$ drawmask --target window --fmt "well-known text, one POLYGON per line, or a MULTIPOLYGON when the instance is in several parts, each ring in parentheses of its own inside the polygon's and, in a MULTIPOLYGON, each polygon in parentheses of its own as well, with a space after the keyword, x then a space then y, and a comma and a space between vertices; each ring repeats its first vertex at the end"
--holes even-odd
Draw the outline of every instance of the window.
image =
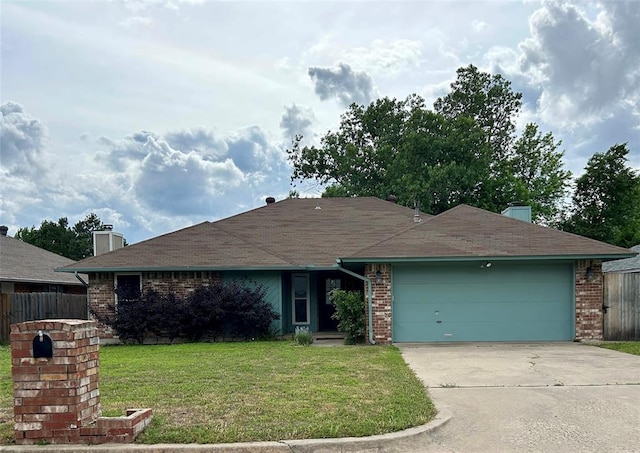
POLYGON ((141 278, 140 274, 118 274, 115 276, 116 294, 116 300, 130 300, 139 298, 141 290, 141 278))
POLYGON ((329 278, 327 279, 326 280, 326 289, 325 287, 326 295, 325 302, 327 305, 331 305, 332 303, 330 296, 331 291, 335 290, 336 289, 341 289, 341 286, 342 280, 338 278, 329 278))
POLYGON ((292 294, 293 322, 294 325, 301 324, 310 324, 309 314, 310 315, 309 284, 309 276, 306 274, 294 274, 292 277, 292 288, 293 296, 292 294))

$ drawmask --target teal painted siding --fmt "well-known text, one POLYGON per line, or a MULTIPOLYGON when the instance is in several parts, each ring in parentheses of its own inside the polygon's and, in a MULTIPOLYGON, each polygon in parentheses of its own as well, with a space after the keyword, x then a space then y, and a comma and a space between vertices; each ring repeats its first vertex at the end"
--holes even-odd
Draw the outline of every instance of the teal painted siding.
POLYGON ((393 267, 393 339, 397 342, 480 341, 520 341, 571 340, 574 334, 573 285, 573 269, 571 263, 541 263, 493 262, 491 268, 480 268, 480 262, 472 263, 417 265, 397 265, 393 267))
POLYGON ((228 271, 223 273, 223 282, 235 281, 246 281, 249 285, 254 286, 260 284, 266 289, 265 298, 272 306, 275 311, 280 315, 280 319, 273 322, 272 326, 275 333, 279 335, 284 333, 283 326, 283 310, 282 281, 281 272, 277 271, 268 271, 238 272, 228 271))

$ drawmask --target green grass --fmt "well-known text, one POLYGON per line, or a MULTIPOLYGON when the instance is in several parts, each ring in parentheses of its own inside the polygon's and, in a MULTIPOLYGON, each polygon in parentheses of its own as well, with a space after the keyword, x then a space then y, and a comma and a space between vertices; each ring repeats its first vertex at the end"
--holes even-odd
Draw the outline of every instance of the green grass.
POLYGON ((11 354, 9 345, 0 344, 0 445, 10 442, 13 438, 13 386, 11 376, 11 354))
MULTIPOLYGON (((123 415, 126 408, 151 407, 154 412, 154 420, 137 441, 143 443, 209 443, 373 435, 402 429, 424 423, 434 417, 435 410, 420 382, 405 364, 398 350, 391 346, 375 346, 300 347, 288 342, 258 342, 254 343, 207 343, 157 346, 114 346, 101 348, 100 389, 103 414, 109 416, 123 415)), ((8 443, 12 435, 12 394, 9 347, 0 348, 0 442, 8 443)))
POLYGON ((630 341, 628 342, 604 343, 597 345, 601 347, 627 353, 636 355, 640 355, 640 341, 630 341))

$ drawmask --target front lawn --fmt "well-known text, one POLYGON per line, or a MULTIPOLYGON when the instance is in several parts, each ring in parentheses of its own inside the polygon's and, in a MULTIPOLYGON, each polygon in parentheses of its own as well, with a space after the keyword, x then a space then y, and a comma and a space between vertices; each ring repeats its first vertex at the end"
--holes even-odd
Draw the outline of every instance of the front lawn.
MULTIPOLYGON (((211 443, 372 435, 399 430, 424 423, 434 416, 435 410, 420 382, 404 363, 398 350, 391 346, 365 347, 361 346, 313 347, 294 346, 289 341, 246 343, 199 343, 165 346, 114 346, 101 348, 100 389, 103 414, 109 416, 121 416, 127 408, 151 407, 155 414, 151 425, 137 440, 142 443, 211 443)), ((0 443, 10 443, 13 434, 12 391, 10 371, 10 349, 0 346, 0 443)))
POLYGON ((605 343, 597 345, 603 348, 611 349, 627 353, 636 355, 640 355, 640 341, 629 341, 627 342, 605 343))

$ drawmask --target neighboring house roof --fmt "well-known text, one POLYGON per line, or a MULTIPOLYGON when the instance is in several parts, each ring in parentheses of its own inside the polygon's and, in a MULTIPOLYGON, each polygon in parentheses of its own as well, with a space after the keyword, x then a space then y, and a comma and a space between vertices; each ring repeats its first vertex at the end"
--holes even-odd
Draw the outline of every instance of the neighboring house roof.
POLYGON ((335 267, 337 258, 352 262, 380 259, 463 259, 513 257, 616 258, 632 256, 628 250, 578 236, 506 217, 468 206, 462 205, 436 216, 420 213, 420 222, 414 222, 414 210, 372 197, 348 198, 288 199, 215 222, 206 222, 82 261, 66 267, 62 271, 206 270, 225 269, 287 269, 335 267))
MULTIPOLYGON (((75 261, 48 251, 14 238, 0 235, 0 281, 11 282, 21 282, 72 285, 82 285, 80 281, 73 275, 56 273, 53 269, 75 263, 75 261)), ((86 280, 86 274, 82 277, 86 280)))
POLYGON ((625 273, 634 272, 640 272, 640 244, 629 249, 639 253, 635 257, 607 262, 608 263, 603 263, 603 272, 621 272, 625 273))

